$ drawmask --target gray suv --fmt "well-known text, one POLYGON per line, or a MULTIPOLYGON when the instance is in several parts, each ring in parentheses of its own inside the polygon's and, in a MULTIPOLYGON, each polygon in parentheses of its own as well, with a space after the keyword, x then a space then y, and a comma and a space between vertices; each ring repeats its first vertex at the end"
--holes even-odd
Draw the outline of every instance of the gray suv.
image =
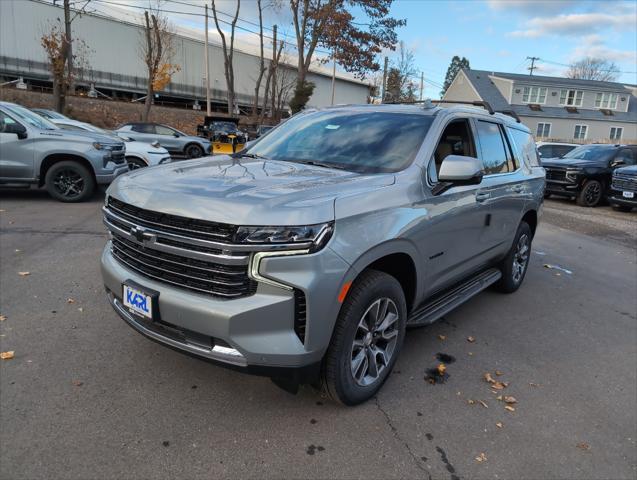
POLYGON ((191 158, 198 158, 210 154, 211 150, 211 143, 206 139, 201 137, 188 135, 173 128, 162 124, 137 122, 124 124, 117 129, 116 133, 133 139, 142 142, 150 143, 159 142, 160 145, 165 148, 173 155, 181 155, 191 158))
POLYGON ((247 372, 270 376, 278 384, 292 390, 300 383, 320 384, 331 397, 351 406, 372 397, 386 380, 400 352, 407 328, 429 324, 491 285, 509 293, 517 290, 525 277, 543 200, 545 178, 530 130, 505 115, 491 114, 474 107, 439 108, 430 106, 368 105, 336 107, 299 113, 244 151, 228 156, 190 161, 133 172, 117 180, 108 190, 103 211, 110 237, 101 259, 103 277, 109 301, 120 316, 138 332, 168 347, 247 372))
POLYGON ((6 102, 0 102, 0 185, 30 185, 45 186, 51 196, 63 202, 77 202, 85 200, 91 196, 97 184, 108 184, 119 175, 129 170, 125 157, 125 143, 110 136, 91 133, 74 132, 63 130, 43 117, 21 106, 6 102))

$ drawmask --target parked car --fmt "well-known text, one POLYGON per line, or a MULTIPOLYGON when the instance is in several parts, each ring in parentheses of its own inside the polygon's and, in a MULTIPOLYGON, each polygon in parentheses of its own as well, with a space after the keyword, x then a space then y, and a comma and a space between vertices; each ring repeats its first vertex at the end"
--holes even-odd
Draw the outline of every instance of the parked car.
POLYGON ((52 120, 71 120, 70 118, 54 110, 38 108, 32 108, 31 110, 41 116, 47 119, 52 120))
POLYGON ((608 194, 613 170, 619 166, 634 165, 637 154, 637 145, 615 145, 593 144, 578 147, 559 159, 552 159, 542 160, 542 164, 546 170, 546 195, 554 194, 576 199, 578 205, 589 207, 597 206, 608 194))
POLYGON ((135 140, 147 143, 159 142, 161 146, 167 149, 171 155, 183 155, 189 158, 198 158, 211 153, 211 143, 206 139, 196 136, 190 136, 171 127, 164 125, 153 123, 128 123, 119 127, 116 131, 118 135, 122 134, 135 140))
POLYGON ((629 211, 633 208, 637 208, 637 165, 630 165, 632 166, 621 167, 614 170, 612 178, 611 188, 609 196, 609 202, 613 208, 623 211, 629 211))
POLYGON ((80 133, 63 130, 48 120, 25 108, 12 103, 0 102, 0 184, 29 185, 45 186, 51 196, 63 202, 77 202, 85 200, 91 196, 97 184, 108 184, 119 175, 129 170, 126 163, 124 142, 105 135, 80 133))
POLYGON ((299 383, 321 382, 327 394, 347 405, 356 404, 372 397, 386 380, 400 352, 407 327, 430 324, 492 284, 503 292, 515 292, 523 282, 541 209, 545 181, 531 133, 525 126, 502 114, 490 114, 475 107, 425 108, 412 105, 363 105, 303 111, 277 128, 278 135, 265 135, 248 150, 236 154, 135 171, 115 182, 108 190, 103 219, 112 236, 102 255, 102 274, 109 302, 126 323, 147 337, 178 350, 247 372, 269 376, 293 392, 299 383))
POLYGON ((121 134, 118 136, 114 131, 108 131, 87 123, 74 120, 58 119, 54 119, 51 121, 61 128, 66 130, 70 130, 97 133, 112 136, 119 140, 120 139, 126 143, 125 157, 130 170, 140 168, 168 163, 172 160, 166 149, 160 146, 159 142, 155 142, 151 144, 134 140, 121 134))
POLYGON ((537 142, 536 145, 541 158, 544 159, 559 158, 581 145, 569 143, 553 142, 537 142))

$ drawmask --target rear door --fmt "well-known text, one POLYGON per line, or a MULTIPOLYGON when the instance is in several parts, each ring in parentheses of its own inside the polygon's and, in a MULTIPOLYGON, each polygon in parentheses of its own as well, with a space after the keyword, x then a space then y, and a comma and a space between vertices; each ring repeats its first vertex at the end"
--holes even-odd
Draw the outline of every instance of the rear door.
POLYGON ((175 152, 182 150, 182 140, 174 135, 178 135, 176 131, 170 128, 163 125, 159 125, 155 124, 154 127, 157 139, 161 144, 163 146, 169 150, 175 152))
POLYGON ((33 139, 29 136, 23 139, 19 139, 16 133, 6 133, 5 131, 10 124, 23 124, 0 110, 0 178, 11 180, 29 180, 34 178, 34 160, 33 139))
POLYGON ((479 154, 484 166, 485 174, 477 195, 482 203, 486 217, 485 226, 480 239, 481 249, 484 253, 484 260, 488 261, 506 252, 510 247, 522 216, 525 203, 531 194, 530 187, 527 182, 527 175, 519 160, 514 154, 511 141, 508 137, 502 124, 496 121, 475 119, 476 128, 479 146, 479 154))

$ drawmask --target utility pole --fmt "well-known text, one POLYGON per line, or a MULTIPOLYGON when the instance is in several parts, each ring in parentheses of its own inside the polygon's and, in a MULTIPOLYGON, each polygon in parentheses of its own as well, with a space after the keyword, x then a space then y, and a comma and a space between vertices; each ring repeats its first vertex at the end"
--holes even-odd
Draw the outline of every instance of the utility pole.
POLYGON ((527 60, 531 60, 531 66, 527 68, 530 72, 530 76, 534 75, 533 74, 534 69, 538 68, 534 66, 535 62, 541 60, 539 59, 541 58, 532 56, 533 57, 526 57, 527 60))
POLYGON ((205 50, 204 48, 205 56, 205 72, 206 94, 206 115, 210 117, 211 113, 210 88, 210 84, 209 80, 210 76, 209 67, 209 54, 208 50, 209 46, 208 33, 209 25, 208 6, 206 3, 205 8, 205 50))
POLYGON ((384 60, 383 79, 382 90, 381 103, 384 103, 385 100, 386 90, 387 73, 388 67, 388 57, 386 56, 384 60))
POLYGON ((276 121, 276 112, 275 114, 276 106, 276 92, 277 90, 276 85, 277 53, 277 25, 273 25, 273 47, 272 51, 273 55, 272 62, 272 80, 271 103, 271 111, 272 119, 276 121))
POLYGON ((70 93, 73 94, 75 93, 75 86, 73 66, 72 38, 71 25, 72 21, 70 17, 70 0, 64 0, 63 4, 64 12, 65 33, 66 49, 66 59, 68 67, 68 74, 70 79, 69 88, 70 93))
POLYGON ((424 74, 425 73, 421 72, 420 85, 420 96, 419 100, 422 101, 423 99, 424 80, 424 74))
POLYGON ((331 87, 331 105, 334 105, 335 89, 335 76, 336 64, 335 57, 335 53, 334 51, 332 52, 333 60, 332 80, 331 87))

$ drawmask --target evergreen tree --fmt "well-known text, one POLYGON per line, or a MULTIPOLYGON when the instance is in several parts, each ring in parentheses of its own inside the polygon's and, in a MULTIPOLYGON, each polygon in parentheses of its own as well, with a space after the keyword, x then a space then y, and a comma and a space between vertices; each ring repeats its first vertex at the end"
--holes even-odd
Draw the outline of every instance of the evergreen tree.
POLYGON ((460 57, 456 55, 452 59, 449 67, 448 68, 442 90, 441 91, 441 97, 444 95, 458 73, 462 69, 470 69, 470 65, 468 59, 464 57, 460 58, 460 57))

